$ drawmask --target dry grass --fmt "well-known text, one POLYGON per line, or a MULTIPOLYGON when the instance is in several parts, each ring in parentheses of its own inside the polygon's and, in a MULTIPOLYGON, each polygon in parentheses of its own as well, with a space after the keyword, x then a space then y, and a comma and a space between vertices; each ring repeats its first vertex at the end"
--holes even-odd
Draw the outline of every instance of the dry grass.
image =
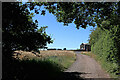
POLYGON ((72 51, 66 51, 62 50, 64 51, 60 50, 55 50, 57 51, 53 50, 48 50, 50 51, 40 51, 40 54, 36 52, 36 54, 32 53, 33 52, 21 51, 15 51, 13 55, 14 58, 19 58, 21 60, 27 58, 43 58, 51 56, 65 56, 74 57, 75 55, 76 54, 72 51))
POLYGON ((61 50, 50 50, 48 51, 40 51, 40 55, 39 53, 35 53, 35 54, 31 52, 21 51, 15 51, 13 55, 14 58, 21 60, 27 60, 25 59, 30 60, 34 59, 37 60, 49 60, 61 65, 66 69, 67 68, 76 60, 76 55, 73 51, 61 50))
POLYGON ((75 53, 72 51, 68 51, 56 50, 57 51, 53 50, 49 50, 51 51, 40 51, 42 56, 44 57, 47 56, 75 56, 75 53))
POLYGON ((24 60, 22 59, 27 59, 38 58, 36 55, 31 52, 23 51, 16 51, 13 53, 13 57, 17 59, 24 60))
POLYGON ((82 51, 84 52, 81 52, 81 54, 87 55, 95 59, 96 57, 96 55, 91 52, 86 51, 82 51))

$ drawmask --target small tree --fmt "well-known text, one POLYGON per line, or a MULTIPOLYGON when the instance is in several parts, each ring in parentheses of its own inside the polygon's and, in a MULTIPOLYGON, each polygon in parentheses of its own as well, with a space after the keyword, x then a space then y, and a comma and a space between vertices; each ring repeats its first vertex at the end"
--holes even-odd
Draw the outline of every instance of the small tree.
POLYGON ((63 50, 66 50, 66 48, 63 48, 63 50))

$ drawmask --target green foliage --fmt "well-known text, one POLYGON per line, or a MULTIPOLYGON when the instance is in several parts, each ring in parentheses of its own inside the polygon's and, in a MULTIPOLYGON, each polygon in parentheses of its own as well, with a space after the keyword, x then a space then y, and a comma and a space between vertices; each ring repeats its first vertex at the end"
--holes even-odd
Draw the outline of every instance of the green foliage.
POLYGON ((108 2, 110 3, 106 2, 63 2, 65 3, 59 2, 50 2, 52 3, 44 2, 31 2, 33 3, 28 2, 24 4, 23 7, 27 9, 28 7, 31 11, 34 10, 36 14, 46 15, 45 14, 47 9, 48 10, 50 14, 51 13, 55 16, 56 16, 58 22, 62 22, 65 24, 63 25, 68 25, 70 23, 74 22, 74 25, 75 23, 77 29, 79 29, 79 27, 85 28, 89 25, 90 26, 95 26, 97 23, 97 26, 100 26, 102 22, 103 21, 108 20, 112 21, 112 24, 116 24, 120 23, 120 19, 119 21, 120 15, 119 17, 120 13, 119 8, 120 8, 120 4, 119 4, 120 2, 108 2), (45 6, 44 7, 46 10, 40 10, 41 6, 45 6), (116 19, 116 18, 118 18, 117 22, 116 19), (36 7, 37 6, 39 7, 36 7))
POLYGON ((89 41, 90 45, 94 45, 95 42, 98 41, 98 40, 100 36, 101 33, 102 35, 100 28, 98 26, 96 29, 90 30, 92 31, 89 37, 90 37, 89 41))
MULTIPOLYGON (((120 14, 119 10, 118 12, 120 5, 119 7, 119 3, 115 3, 101 2, 97 3, 99 2, 89 2, 91 3, 87 2, 67 2, 63 3, 59 2, 57 3, 47 3, 46 7, 45 7, 48 11, 49 9, 49 12, 54 14, 57 18, 58 23, 59 22, 63 22, 65 24, 63 25, 68 25, 70 23, 74 22, 74 25, 75 23, 77 29, 79 29, 79 27, 85 28, 89 25, 91 26, 95 26, 95 22, 99 27, 101 23, 101 22, 108 19, 111 21, 112 19, 112 21, 117 20, 115 19, 118 17, 119 19, 120 16, 117 16, 115 15, 119 15, 120 14), (115 16, 117 17, 115 18, 112 17, 116 17, 115 16), (107 14, 108 13, 110 14, 107 14)), ((112 24, 117 24, 120 22, 118 21, 114 23, 112 24)))
POLYGON ((119 46, 120 42, 120 38, 119 33, 120 35, 120 29, 118 25, 116 26, 117 25, 108 25, 111 23, 109 22, 105 21, 102 23, 105 23, 101 25, 101 28, 97 27, 90 35, 90 38, 89 43, 90 43, 92 47, 91 48, 92 52, 97 55, 98 60, 100 60, 101 61, 102 65, 108 72, 117 77, 120 76, 115 74, 120 73, 120 50, 119 51, 120 44, 119 46), (109 29, 106 28, 109 26, 109 28, 109 29))

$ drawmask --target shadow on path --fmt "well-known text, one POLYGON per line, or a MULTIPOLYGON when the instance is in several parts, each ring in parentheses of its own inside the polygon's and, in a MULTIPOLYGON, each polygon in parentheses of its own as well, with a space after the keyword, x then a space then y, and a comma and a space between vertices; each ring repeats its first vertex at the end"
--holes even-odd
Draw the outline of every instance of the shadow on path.
POLYGON ((89 73, 76 72, 62 72, 60 76, 59 76, 57 80, 85 80, 79 76, 82 74, 91 74, 89 73))

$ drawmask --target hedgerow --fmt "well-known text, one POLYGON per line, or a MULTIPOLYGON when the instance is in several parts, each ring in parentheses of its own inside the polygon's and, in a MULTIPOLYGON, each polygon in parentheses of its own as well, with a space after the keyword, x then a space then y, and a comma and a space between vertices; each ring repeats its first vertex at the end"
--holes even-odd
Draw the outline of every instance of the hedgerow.
MULTIPOLYGON (((105 70, 110 73, 111 77, 119 77, 120 75, 119 76, 120 70, 120 34, 119 36, 120 32, 120 26, 116 25, 106 25, 110 28, 108 29, 103 28, 104 26, 104 24, 102 24, 101 27, 97 27, 95 30, 94 29, 90 35, 89 43, 91 44, 91 49, 92 53, 96 54, 97 55, 97 59, 101 62, 101 65, 105 68, 103 69, 107 69, 105 70)), ((106 22, 107 24, 107 21, 106 22)))

